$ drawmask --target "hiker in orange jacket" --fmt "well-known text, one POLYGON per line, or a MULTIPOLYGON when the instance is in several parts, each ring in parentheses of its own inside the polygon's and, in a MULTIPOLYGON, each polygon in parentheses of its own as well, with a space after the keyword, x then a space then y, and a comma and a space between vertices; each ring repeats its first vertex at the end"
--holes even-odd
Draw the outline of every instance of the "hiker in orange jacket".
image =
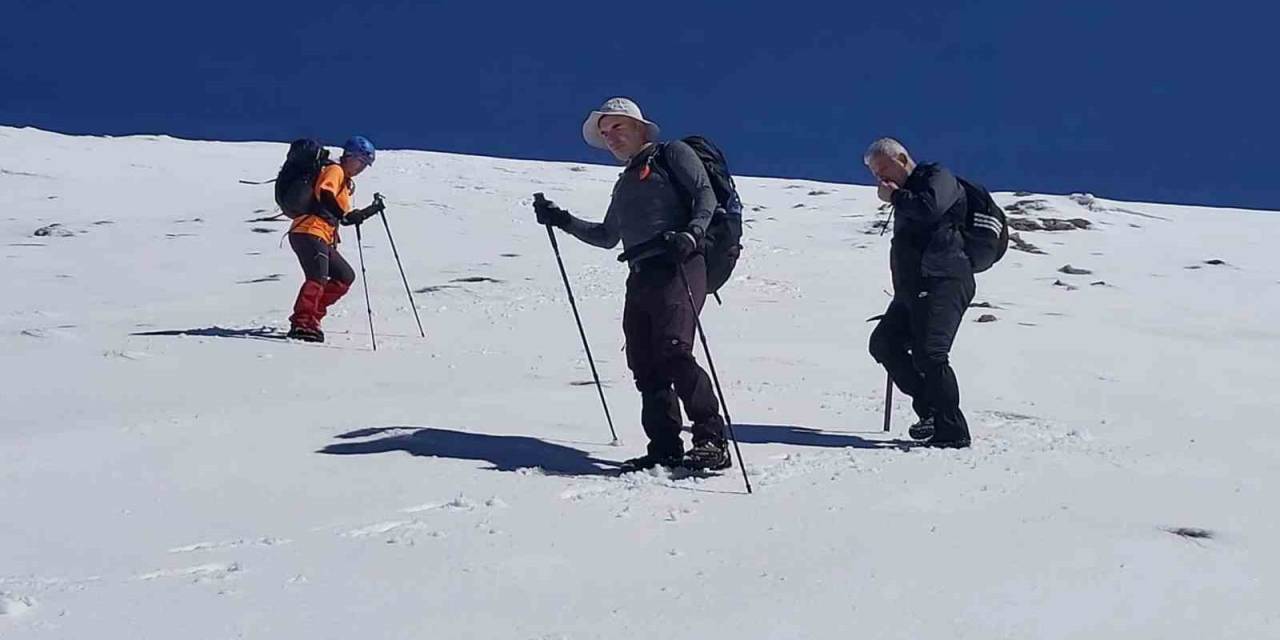
POLYGON ((352 210, 351 203, 355 188, 353 178, 375 162, 375 148, 369 140, 359 135, 345 142, 340 162, 324 166, 313 185, 317 211, 295 218, 289 232, 289 242, 300 262, 305 278, 294 305, 287 337, 310 342, 324 342, 320 324, 328 309, 348 291, 355 278, 354 270, 338 251, 338 225, 357 225, 382 211, 382 205, 377 201, 365 208, 352 210))

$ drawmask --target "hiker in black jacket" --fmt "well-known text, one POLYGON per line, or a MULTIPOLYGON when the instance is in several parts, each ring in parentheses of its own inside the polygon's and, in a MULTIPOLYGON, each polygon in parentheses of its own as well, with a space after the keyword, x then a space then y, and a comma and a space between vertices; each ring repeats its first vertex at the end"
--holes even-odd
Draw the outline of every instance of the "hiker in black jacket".
POLYGON ((658 143, 659 126, 644 119, 638 105, 625 98, 612 98, 583 122, 583 138, 593 147, 607 149, 626 166, 615 185, 611 202, 602 223, 587 222, 546 200, 535 202, 538 223, 553 225, 591 245, 607 249, 622 244, 631 273, 627 280, 623 321, 627 361, 642 397, 642 423, 649 441, 646 455, 624 462, 623 471, 665 466, 684 466, 703 469, 724 469, 732 465, 726 446, 725 426, 711 381, 692 354, 696 318, 706 298, 706 268, 700 246, 718 202, 703 165, 692 149, 683 142, 658 143), (681 433, 681 402, 692 424, 693 448, 685 455, 681 433), (677 268, 682 264, 687 275, 688 292, 677 268), (692 195, 692 202, 684 202, 681 192, 692 195))
POLYGON ((919 421, 910 428, 909 435, 932 446, 961 448, 970 446, 970 433, 960 406, 958 382, 949 361, 949 353, 964 314, 975 294, 974 276, 960 230, 968 210, 964 188, 948 170, 936 164, 916 164, 902 144, 888 137, 871 144, 863 160, 877 179, 879 199, 892 204, 893 230, 890 258, 894 297, 870 339, 870 353, 885 367, 896 386, 912 398, 919 421))

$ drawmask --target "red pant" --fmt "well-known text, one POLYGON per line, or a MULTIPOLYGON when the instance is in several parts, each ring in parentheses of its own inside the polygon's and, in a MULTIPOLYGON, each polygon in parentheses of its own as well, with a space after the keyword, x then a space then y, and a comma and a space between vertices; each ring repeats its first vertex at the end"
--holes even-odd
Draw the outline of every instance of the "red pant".
POLYGON ((289 238, 290 244, 298 258, 303 269, 305 279, 296 298, 293 313, 290 317, 291 326, 315 330, 319 330, 321 321, 325 316, 329 307, 346 294, 354 280, 354 271, 333 245, 329 245, 319 238, 308 234, 290 233, 289 238))

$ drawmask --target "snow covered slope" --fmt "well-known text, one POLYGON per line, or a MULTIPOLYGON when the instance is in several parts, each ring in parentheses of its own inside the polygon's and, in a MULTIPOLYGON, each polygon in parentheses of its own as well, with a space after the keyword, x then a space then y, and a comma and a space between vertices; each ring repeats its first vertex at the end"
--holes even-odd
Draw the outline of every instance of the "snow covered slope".
MULTIPOLYGON (((301 276, 277 222, 245 222, 271 214, 270 188, 236 182, 273 176, 283 145, 69 137, 32 130, 0 129, 0 361, 0 638, 1279 638, 1280 441, 1275 418, 1280 346, 1280 216, 1272 213, 1110 202, 1082 197, 996 194, 1027 228, 1042 218, 1088 220, 1090 229, 1021 232, 1044 255, 1015 251, 980 280, 977 300, 952 354, 976 441, 971 451, 923 451, 904 442, 910 407, 897 402, 894 434, 880 433, 884 374, 864 352, 872 317, 888 303, 887 238, 876 234, 883 216, 872 188, 776 179, 741 179, 749 222, 745 257, 721 307, 709 306, 704 319, 756 492, 746 496, 737 470, 712 479, 613 473, 615 463, 643 451, 637 400, 620 349, 623 269, 608 252, 560 242, 624 443, 612 447, 544 230, 532 222, 531 193, 541 191, 585 218, 602 216, 617 168, 389 151, 359 181, 358 204, 380 190, 429 337, 420 339, 382 225, 366 225, 364 249, 379 349, 373 353, 359 286, 325 323, 330 342, 318 347, 253 338, 256 328, 283 325, 301 276), (1208 530, 1208 539, 1171 533, 1182 527, 1208 530)), ((344 230, 346 256, 356 261, 355 234, 344 230)))

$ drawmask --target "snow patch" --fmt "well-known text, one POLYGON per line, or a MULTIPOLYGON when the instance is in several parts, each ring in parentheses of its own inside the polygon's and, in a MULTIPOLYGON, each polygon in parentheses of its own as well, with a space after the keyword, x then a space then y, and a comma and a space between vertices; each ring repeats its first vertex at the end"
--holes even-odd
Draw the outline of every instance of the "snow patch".
POLYGON ((0 615, 13 616, 20 616, 36 606, 36 601, 31 597, 5 592, 0 592, 0 615))
POLYGON ((149 581, 164 578, 186 577, 191 578, 198 582, 213 580, 223 580, 241 571, 241 566, 237 563, 212 563, 182 568, 156 571, 140 575, 134 579, 141 581, 149 581))
POLYGON ((366 537, 386 533, 396 529, 411 525, 415 521, 386 521, 365 526, 354 529, 347 532, 343 535, 349 537, 366 537))
POLYGON ((460 495, 455 498, 444 505, 444 508, 452 510, 465 511, 470 511, 475 509, 480 505, 474 501, 462 495, 460 495))
POLYGON ((250 545, 261 546, 275 546, 287 544, 292 541, 284 538, 264 537, 255 539, 242 539, 220 542, 201 542, 170 549, 168 553, 187 553, 200 551, 228 549, 250 545))

